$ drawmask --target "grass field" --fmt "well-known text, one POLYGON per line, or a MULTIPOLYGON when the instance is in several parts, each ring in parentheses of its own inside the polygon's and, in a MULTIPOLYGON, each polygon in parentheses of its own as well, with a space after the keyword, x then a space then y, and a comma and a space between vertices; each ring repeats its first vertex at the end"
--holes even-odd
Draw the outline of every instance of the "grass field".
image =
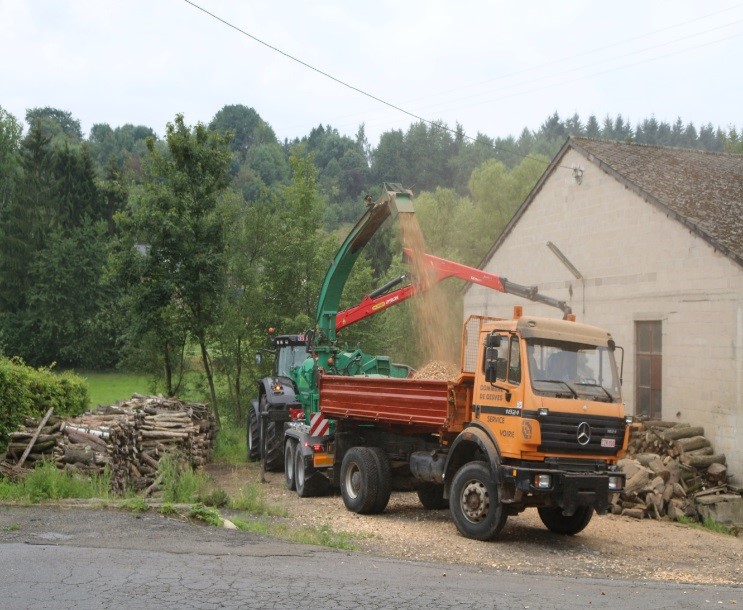
POLYGON ((131 398, 133 393, 148 394, 157 393, 158 390, 148 376, 115 372, 78 372, 77 374, 85 379, 89 386, 89 390, 91 407, 113 404, 120 400, 131 398))

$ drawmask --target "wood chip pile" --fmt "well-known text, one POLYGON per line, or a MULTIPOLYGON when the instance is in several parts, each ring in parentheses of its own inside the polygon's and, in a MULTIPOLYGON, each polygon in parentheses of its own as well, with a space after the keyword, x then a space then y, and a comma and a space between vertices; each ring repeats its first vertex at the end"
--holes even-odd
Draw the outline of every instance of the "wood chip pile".
POLYGON ((658 519, 667 516, 672 519, 684 516, 699 520, 695 499, 716 494, 727 494, 733 491, 727 484, 726 455, 715 453, 702 427, 658 421, 648 421, 632 427, 627 455, 618 464, 627 477, 624 492, 615 496, 611 509, 613 513, 638 518, 648 517, 658 519))
MULTIPOLYGON (((178 400, 160 397, 134 395, 131 399, 109 406, 101 407, 74 418, 51 417, 41 430, 21 466, 31 468, 41 460, 53 460, 60 469, 100 474, 107 465, 111 472, 112 489, 116 492, 131 490, 138 491, 152 487, 156 480, 159 460, 165 453, 176 453, 195 468, 206 464, 212 451, 216 433, 215 421, 206 404, 198 403, 185 403, 178 400)), ((11 441, 4 460, 0 464, 0 472, 10 476, 19 476, 19 462, 39 427, 40 421, 28 418, 20 431, 11 434, 11 441)))
POLYGON ((414 379, 421 379, 442 380, 450 381, 456 379, 460 373, 459 366, 453 363, 444 361, 435 360, 428 363, 421 368, 417 370, 413 376, 414 379))

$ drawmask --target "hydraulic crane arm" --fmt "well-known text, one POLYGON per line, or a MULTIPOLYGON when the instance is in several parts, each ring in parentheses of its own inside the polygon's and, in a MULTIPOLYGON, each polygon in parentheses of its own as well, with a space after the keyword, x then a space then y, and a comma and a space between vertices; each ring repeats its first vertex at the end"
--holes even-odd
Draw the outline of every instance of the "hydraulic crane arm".
MULTIPOLYGON (((396 304, 400 303, 419 293, 424 292, 437 283, 450 277, 454 277, 508 294, 513 294, 526 299, 558 308, 563 312, 565 317, 573 311, 566 302, 538 293, 537 286, 526 286, 511 282, 505 278, 474 268, 427 254, 422 254, 423 264, 430 268, 426 282, 412 283, 391 292, 386 292, 406 279, 405 275, 400 276, 366 296, 360 303, 337 314, 335 327, 337 331, 396 304)), ((404 255, 409 259, 414 255, 411 249, 403 248, 404 255)))

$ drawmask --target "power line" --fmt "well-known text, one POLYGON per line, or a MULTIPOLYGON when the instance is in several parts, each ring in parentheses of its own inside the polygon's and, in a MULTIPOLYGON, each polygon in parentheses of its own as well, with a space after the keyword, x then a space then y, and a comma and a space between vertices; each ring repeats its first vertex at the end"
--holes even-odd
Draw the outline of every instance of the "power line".
POLYGON ((540 162, 544 162, 537 158, 514 151, 503 149, 481 139, 474 138, 449 127, 440 122, 427 119, 405 109, 342 80, 282 50, 264 41, 189 0, 183 0, 188 4, 239 33, 305 67, 351 90, 424 123, 437 127, 475 143, 485 143, 497 151, 540 162))

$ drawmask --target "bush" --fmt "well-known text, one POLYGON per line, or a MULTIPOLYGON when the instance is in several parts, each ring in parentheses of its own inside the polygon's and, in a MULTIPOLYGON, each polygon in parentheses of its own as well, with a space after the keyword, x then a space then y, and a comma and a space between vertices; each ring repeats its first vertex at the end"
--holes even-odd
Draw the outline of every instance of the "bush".
POLYGON ((32 368, 19 361, 0 357, 0 451, 4 450, 8 443, 10 432, 16 431, 23 422, 24 417, 41 418, 51 406, 56 416, 75 416, 81 414, 88 408, 89 402, 87 386, 83 378, 68 372, 55 374, 50 368, 32 368))

